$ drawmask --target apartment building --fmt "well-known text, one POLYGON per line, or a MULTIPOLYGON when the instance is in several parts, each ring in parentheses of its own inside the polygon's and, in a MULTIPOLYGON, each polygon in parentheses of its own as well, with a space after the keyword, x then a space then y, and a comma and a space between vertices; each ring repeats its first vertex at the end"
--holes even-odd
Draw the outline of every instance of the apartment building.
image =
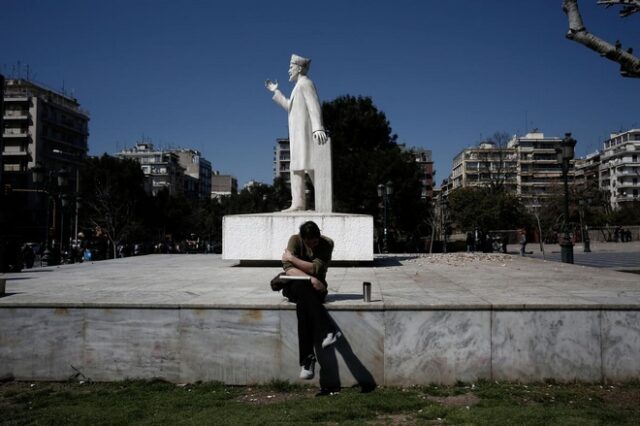
POLYGON ((288 138, 278 138, 276 141, 276 146, 274 147, 273 170, 274 179, 278 177, 282 177, 285 181, 285 182, 289 183, 290 179, 290 147, 288 138))
POLYGON ((153 143, 141 142, 136 144, 133 148, 122 150, 116 154, 116 157, 136 160, 140 164, 145 177, 145 188, 147 192, 155 196, 163 189, 167 189, 171 195, 176 195, 184 192, 185 169, 180 164, 179 158, 177 154, 171 151, 165 150, 155 150, 153 143))
POLYGON ((218 198, 230 195, 234 193, 237 193, 238 187, 237 179, 230 175, 221 175, 217 172, 212 175, 212 185, 211 198, 218 198))
POLYGON ((0 173, 3 190, 12 194, 6 201, 11 204, 12 231, 18 239, 36 241, 46 241, 49 235, 55 233, 59 238, 58 227, 60 219, 48 214, 50 201, 46 191, 55 181, 57 175, 63 173, 69 177, 67 187, 55 189, 70 194, 77 192, 79 169, 88 152, 89 122, 89 113, 81 107, 77 99, 65 93, 52 89, 41 83, 28 79, 19 78, 4 80, 2 99, 2 143, 0 147, 1 165, 0 173), (37 183, 33 181, 32 170, 37 167, 45 181, 37 183))
MULTIPOLYGON (((514 137, 507 146, 516 150, 517 154, 517 172, 516 193, 524 205, 529 208, 539 205, 541 199, 551 197, 562 191, 562 165, 558 158, 557 150, 561 149, 563 138, 555 137, 545 137, 544 133, 536 129, 522 137, 514 137)), ((575 159, 569 163, 569 170, 568 174, 570 182, 573 181, 575 172, 574 167, 575 159)))
POLYGON ((420 148, 412 148, 409 152, 413 157, 421 172, 420 180, 422 188, 421 191, 421 198, 426 199, 433 199, 433 182, 435 174, 433 168, 432 151, 420 148))
POLYGON ((22 186, 27 185, 30 179, 29 170, 40 163, 48 172, 65 168, 69 173, 69 179, 75 185, 77 170, 88 151, 88 132, 89 113, 81 108, 77 99, 49 88, 40 83, 23 79, 7 79, 4 88, 3 137, 2 158, 4 183, 22 186))
POLYGON ((516 147, 500 147, 492 142, 482 142, 476 147, 467 148, 462 151, 454 158, 451 176, 451 190, 467 187, 486 187, 494 185, 502 187, 507 191, 516 192, 516 177, 518 160, 516 147))
POLYGON ((575 172, 574 181, 577 186, 584 189, 591 188, 599 188, 601 155, 600 151, 596 151, 585 156, 585 157, 576 159, 574 164, 575 168, 575 172))
POLYGON ((199 151, 191 149, 176 149, 170 151, 177 154, 179 163, 184 169, 184 187, 183 192, 187 197, 195 199, 209 199, 211 195, 212 167, 211 162, 203 157, 199 151))
POLYGON ((601 189, 608 192, 611 205, 615 210, 627 202, 640 201, 640 129, 633 129, 623 132, 610 135, 609 139, 605 140, 600 160, 599 171, 600 175, 599 180, 601 189))
MULTIPOLYGON (((460 188, 497 185, 501 185, 507 191, 516 194, 527 208, 531 208, 540 204, 540 200, 557 194, 562 188, 562 166, 558 159, 557 149, 561 148, 563 138, 546 136, 536 129, 524 136, 514 136, 505 147, 500 147, 491 142, 482 142, 476 147, 465 149, 454 158, 451 175, 443 183, 442 190, 445 195, 460 188)), ((569 180, 573 182, 575 173, 574 166, 575 160, 571 160, 569 171, 569 180)), ((585 171, 593 179, 593 165, 585 171)))

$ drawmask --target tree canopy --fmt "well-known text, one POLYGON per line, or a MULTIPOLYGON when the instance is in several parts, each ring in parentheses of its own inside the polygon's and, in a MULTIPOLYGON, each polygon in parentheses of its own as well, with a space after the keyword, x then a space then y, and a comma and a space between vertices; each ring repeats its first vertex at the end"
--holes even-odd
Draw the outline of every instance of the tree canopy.
POLYGON ((522 203, 513 195, 504 191, 500 192, 493 191, 488 187, 470 187, 459 189, 451 193, 448 198, 451 218, 461 230, 470 230, 476 228, 486 231, 495 230, 516 229, 531 223, 531 219, 522 203))
POLYGON ((133 160, 125 160, 105 155, 98 157, 90 157, 86 159, 81 170, 81 193, 83 208, 83 214, 86 221, 85 226, 101 229, 111 241, 114 252, 118 243, 140 230, 141 214, 144 209, 147 198, 144 189, 144 175, 138 163, 133 160))
POLYGON ((377 186, 391 181, 394 191, 390 205, 390 214, 392 226, 402 233, 413 233, 420 223, 426 220, 427 212, 427 204, 421 197, 420 170, 410 154, 399 145, 385 114, 376 107, 370 97, 341 96, 332 101, 323 103, 323 114, 325 125, 329 132, 332 140, 334 204, 334 209, 338 212, 369 214, 380 218, 380 199, 377 193, 377 186))

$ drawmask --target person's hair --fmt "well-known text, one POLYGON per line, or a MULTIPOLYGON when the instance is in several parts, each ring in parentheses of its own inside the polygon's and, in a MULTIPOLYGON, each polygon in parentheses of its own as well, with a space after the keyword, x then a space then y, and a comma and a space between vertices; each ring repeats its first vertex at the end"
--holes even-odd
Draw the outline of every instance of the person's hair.
POLYGON ((307 221, 301 225, 299 229, 300 231, 300 237, 304 240, 312 239, 316 238, 320 238, 321 235, 320 230, 316 223, 312 221, 307 221))

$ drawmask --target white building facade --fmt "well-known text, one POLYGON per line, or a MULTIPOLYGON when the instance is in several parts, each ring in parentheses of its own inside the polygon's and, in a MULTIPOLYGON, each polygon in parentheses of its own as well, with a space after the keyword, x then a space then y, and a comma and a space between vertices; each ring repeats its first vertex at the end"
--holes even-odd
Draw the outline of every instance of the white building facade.
POLYGON ((130 149, 125 149, 116 154, 116 157, 136 160, 140 165, 145 177, 145 188, 147 192, 154 196, 164 189, 168 190, 171 195, 176 195, 184 192, 184 168, 180 165, 178 156, 174 153, 170 151, 156 150, 152 143, 140 142, 130 149))
POLYGON ((285 138, 280 138, 276 140, 276 145, 274 149, 274 158, 273 162, 274 166, 273 171, 274 175, 274 179, 279 177, 283 178, 285 182, 289 183, 290 179, 290 148, 289 139, 285 138))
POLYGON ((511 192, 515 191, 516 187, 517 154, 515 148, 509 147, 499 147, 495 144, 491 142, 482 142, 476 147, 467 148, 454 157, 451 178, 451 190, 468 187, 489 186, 492 184, 502 184, 505 190, 511 192))
MULTIPOLYGON (((536 129, 522 137, 515 137, 507 144, 511 148, 516 149, 518 162, 517 171, 516 194, 527 208, 532 208, 538 206, 541 200, 562 193, 562 165, 558 158, 557 150, 561 149, 563 138, 555 137, 547 137, 536 129)), ((571 183, 575 176, 574 164, 575 160, 571 160, 569 165, 568 178, 571 183)))
POLYGON ((627 203, 640 200, 640 129, 633 129, 621 133, 613 134, 604 143, 600 164, 600 189, 608 193, 611 206, 616 209, 627 203))
POLYGON ((178 157, 179 164, 185 169, 184 192, 188 197, 202 200, 210 198, 211 191, 212 171, 212 167, 211 162, 203 157, 199 151, 191 149, 176 149, 172 150, 178 157))

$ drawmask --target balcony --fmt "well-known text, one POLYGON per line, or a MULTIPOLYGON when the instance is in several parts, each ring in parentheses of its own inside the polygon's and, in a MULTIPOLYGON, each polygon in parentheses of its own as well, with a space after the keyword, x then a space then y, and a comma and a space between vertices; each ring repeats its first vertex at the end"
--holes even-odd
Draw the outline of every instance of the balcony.
POLYGON ((622 196, 624 195, 620 195, 618 196, 617 196, 615 201, 618 203, 635 202, 640 201, 640 196, 636 195, 630 195, 622 196))
POLYGON ((84 136, 88 135, 88 128, 86 123, 80 124, 75 123, 69 120, 58 120, 48 117, 43 117, 43 119, 52 125, 57 126, 72 132, 80 134, 84 136))
POLYGON ((7 103, 28 103, 31 105, 30 97, 28 95, 21 93, 17 93, 5 92, 4 97, 4 102, 7 103))
POLYGON ((17 129, 11 128, 5 128, 4 130, 3 137, 8 139, 13 138, 23 138, 31 136, 28 130, 17 129))
POLYGON ((31 153, 28 147, 20 145, 11 145, 5 144, 3 153, 1 154, 6 157, 12 156, 10 157, 18 157, 25 156, 30 157, 31 153))
POLYGON ((619 188, 633 188, 640 189, 640 184, 636 181, 635 183, 631 180, 621 180, 623 181, 618 181, 616 186, 619 188))
POLYGON ((5 121, 18 120, 22 120, 29 119, 29 115, 28 111, 6 110, 4 114, 4 119, 5 121))

